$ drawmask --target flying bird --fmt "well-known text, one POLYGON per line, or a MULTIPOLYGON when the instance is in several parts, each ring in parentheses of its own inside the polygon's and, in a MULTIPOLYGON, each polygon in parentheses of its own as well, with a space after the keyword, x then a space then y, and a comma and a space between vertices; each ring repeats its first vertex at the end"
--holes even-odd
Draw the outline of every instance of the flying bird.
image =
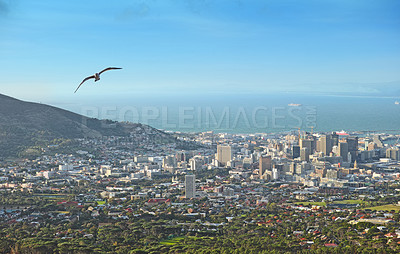
POLYGON ((113 67, 109 67, 103 70, 98 73, 95 73, 94 75, 87 77, 81 82, 77 88, 74 93, 78 92, 77 91, 84 82, 90 79, 96 79, 93 81, 98 82, 96 81, 100 80, 100 75, 104 72, 110 70, 114 70, 121 69, 123 68, 113 67))

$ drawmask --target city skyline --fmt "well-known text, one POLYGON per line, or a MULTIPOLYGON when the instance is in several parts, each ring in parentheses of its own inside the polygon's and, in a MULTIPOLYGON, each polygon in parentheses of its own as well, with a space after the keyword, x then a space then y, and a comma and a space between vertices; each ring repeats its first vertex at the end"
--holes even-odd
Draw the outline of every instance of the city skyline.
POLYGON ((0 253, 328 253, 400 253, 400 71, 400 2, 395 0, 327 1, 307 0, 133 0, 100 1, 0 0, 0 128, 0 253))

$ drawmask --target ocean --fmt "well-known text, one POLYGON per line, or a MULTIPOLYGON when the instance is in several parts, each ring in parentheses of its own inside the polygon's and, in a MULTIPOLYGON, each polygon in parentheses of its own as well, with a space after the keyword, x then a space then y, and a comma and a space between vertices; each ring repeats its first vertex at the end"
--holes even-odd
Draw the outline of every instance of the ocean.
POLYGON ((400 105, 395 104, 396 98, 359 96, 340 96, 297 94, 270 94, 266 95, 254 94, 227 94, 193 95, 170 94, 166 95, 120 96, 114 99, 109 97, 92 99, 81 102, 63 105, 51 104, 77 113, 92 117, 121 121, 140 122, 162 130, 189 132, 211 131, 229 133, 268 133, 283 132, 300 129, 306 131, 318 131, 322 132, 335 131, 396 131, 400 132, 400 105))

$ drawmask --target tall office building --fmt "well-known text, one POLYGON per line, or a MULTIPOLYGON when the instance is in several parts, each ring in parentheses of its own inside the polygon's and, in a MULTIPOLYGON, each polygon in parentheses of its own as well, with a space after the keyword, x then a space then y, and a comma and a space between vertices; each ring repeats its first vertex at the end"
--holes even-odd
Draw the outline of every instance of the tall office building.
POLYGON ((300 157, 300 146, 296 145, 295 144, 292 148, 292 156, 293 158, 297 158, 300 157))
POLYGON ((349 154, 350 152, 351 158, 351 162, 353 162, 357 159, 358 151, 358 137, 347 137, 348 149, 349 154))
POLYGON ((232 156, 231 147, 228 145, 218 145, 217 148, 217 153, 216 158, 218 162, 219 162, 221 166, 226 166, 226 164, 227 162, 232 160, 232 156))
POLYGON ((195 175, 186 175, 185 178, 185 198, 191 198, 195 197, 196 192, 195 189, 195 175))
POLYGON ((309 155, 313 154, 314 150, 314 145, 315 147, 314 140, 315 139, 309 138, 301 138, 300 141, 300 149, 307 148, 308 150, 309 155))
POLYGON ((300 155, 301 161, 309 161, 310 151, 309 153, 310 149, 309 151, 308 147, 303 147, 305 148, 301 148, 300 151, 300 155))
POLYGON ((342 156, 343 161, 347 162, 348 160, 348 152, 349 154, 348 143, 346 142, 339 142, 338 147, 338 154, 341 158, 342 156))
POLYGON ((318 149, 317 149, 318 151, 323 153, 325 156, 329 156, 332 150, 332 142, 331 135, 323 135, 319 138, 318 142, 318 146, 317 144, 318 149))
POLYGON ((338 146, 339 140, 339 135, 335 132, 334 131, 331 135, 332 144, 332 148, 334 146, 338 146))
POLYGON ((259 159, 259 174, 260 178, 262 178, 266 171, 272 169, 272 160, 271 156, 261 156, 259 159))

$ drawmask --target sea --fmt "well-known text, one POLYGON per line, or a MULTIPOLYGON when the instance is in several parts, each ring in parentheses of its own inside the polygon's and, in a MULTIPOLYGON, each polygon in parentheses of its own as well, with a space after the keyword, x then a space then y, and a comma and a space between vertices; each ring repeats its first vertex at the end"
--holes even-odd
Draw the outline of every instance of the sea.
POLYGON ((83 101, 65 104, 61 103, 53 103, 52 105, 66 109, 87 116, 96 118, 147 124, 153 127, 167 131, 190 132, 196 132, 213 131, 219 133, 269 133, 288 132, 297 130, 322 132, 339 131, 343 130, 348 132, 361 131, 392 132, 400 133, 400 105, 395 103, 398 99, 390 97, 302 94, 287 93, 265 94, 223 94, 188 94, 139 95, 107 96, 100 98, 93 98, 83 101))

